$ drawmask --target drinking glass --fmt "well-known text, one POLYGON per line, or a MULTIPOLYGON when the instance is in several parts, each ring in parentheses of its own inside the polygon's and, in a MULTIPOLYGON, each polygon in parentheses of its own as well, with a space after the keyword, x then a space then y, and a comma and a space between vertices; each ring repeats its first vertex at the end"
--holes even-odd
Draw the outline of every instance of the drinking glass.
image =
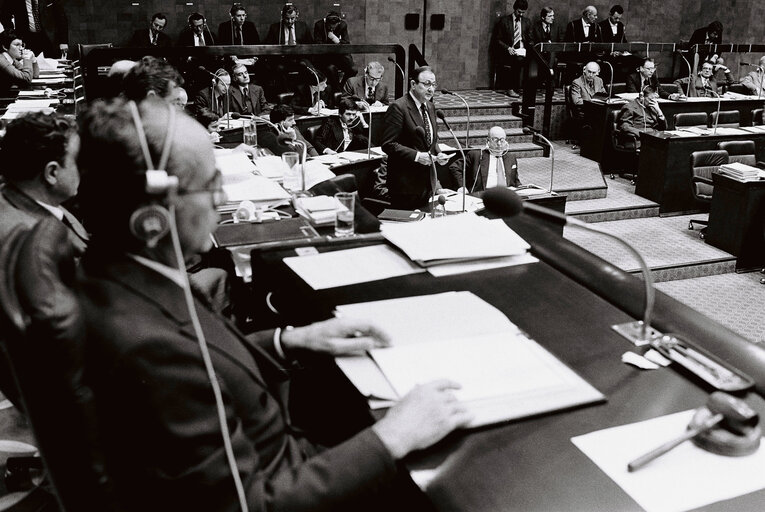
POLYGON ((334 195, 336 203, 335 234, 336 237, 350 236, 354 234, 354 217, 355 193, 351 192, 339 192, 334 195))
POLYGON ((284 174, 283 185, 286 190, 293 192, 302 190, 300 166, 300 155, 296 152, 286 152, 282 154, 282 160, 285 165, 284 174))

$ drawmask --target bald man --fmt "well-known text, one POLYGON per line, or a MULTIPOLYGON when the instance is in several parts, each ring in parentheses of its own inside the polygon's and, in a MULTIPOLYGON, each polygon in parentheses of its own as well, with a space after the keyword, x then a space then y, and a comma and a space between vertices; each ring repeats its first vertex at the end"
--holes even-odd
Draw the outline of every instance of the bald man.
POLYGON ((498 126, 494 126, 489 131, 485 147, 481 149, 473 149, 466 153, 465 179, 463 183, 462 168, 462 159, 456 160, 449 168, 451 173, 459 188, 465 187, 469 193, 478 192, 497 186, 520 186, 520 181, 518 175, 516 157, 509 153, 504 129, 498 126))
POLYGON ((583 11, 581 17, 570 22, 567 26, 564 40, 568 42, 602 42, 603 38, 601 30, 597 23, 598 13, 597 9, 593 6, 587 6, 583 11))
POLYGON ((592 61, 586 64, 583 69, 583 74, 572 82, 570 89, 570 95, 574 113, 577 118, 584 118, 582 107, 584 101, 590 101, 598 94, 607 94, 603 81, 598 75, 600 74, 600 67, 596 62, 592 61))
POLYGON ((119 501, 126 510, 236 510, 238 499, 223 442, 217 407, 229 428, 233 455, 249 510, 379 510, 428 509, 428 502, 396 463, 411 451, 427 447, 472 419, 452 394, 456 384, 446 381, 424 384, 400 400, 382 419, 329 449, 316 445, 292 422, 285 398, 294 356, 309 350, 337 354, 362 351, 388 344, 386 333, 368 322, 332 319, 297 328, 269 330, 246 337, 199 300, 192 301, 219 384, 222 402, 216 402, 184 297, 185 273, 176 260, 172 236, 151 229, 158 223, 144 222, 133 213, 147 206, 158 216, 157 206, 174 210, 180 252, 185 259, 209 249, 219 218, 215 207, 226 200, 209 137, 202 126, 170 105, 149 97, 135 109, 121 99, 91 104, 81 120, 82 143, 78 161, 83 175, 80 198, 85 218, 92 231, 92 243, 83 263, 85 275, 81 288, 86 337, 84 377, 95 397, 104 453, 119 501), (144 160, 139 134, 145 132, 149 153, 158 159, 167 140, 170 145, 166 173, 178 181, 175 194, 146 193, 145 170, 164 166, 144 160), (121 194, 104 194, 102 190, 120 187, 121 194))

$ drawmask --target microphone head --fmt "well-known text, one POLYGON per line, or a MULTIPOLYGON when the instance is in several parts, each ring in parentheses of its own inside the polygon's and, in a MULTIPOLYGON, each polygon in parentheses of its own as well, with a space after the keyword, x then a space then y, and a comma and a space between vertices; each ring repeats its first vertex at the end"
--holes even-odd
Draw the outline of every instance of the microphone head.
POLYGON ((486 190, 482 197, 486 209, 493 213, 502 217, 512 217, 518 215, 523 209, 523 201, 517 194, 508 188, 502 187, 494 187, 486 190))
POLYGON ((395 61, 392 57, 388 56, 387 59, 390 62, 395 63, 395 61))
POLYGON ((439 205, 440 205, 444 206, 446 203, 446 199, 444 195, 439 195, 437 200, 439 205))
POLYGON ((454 94, 452 92, 446 89, 442 89, 439 91, 443 94, 448 95, 454 94))
POLYGON ((443 111, 441 110, 436 110, 436 116, 440 119, 444 121, 445 121, 445 115, 443 111))
POLYGON ((233 112, 229 115, 231 115, 231 119, 238 119, 242 117, 240 113, 236 112, 233 112))

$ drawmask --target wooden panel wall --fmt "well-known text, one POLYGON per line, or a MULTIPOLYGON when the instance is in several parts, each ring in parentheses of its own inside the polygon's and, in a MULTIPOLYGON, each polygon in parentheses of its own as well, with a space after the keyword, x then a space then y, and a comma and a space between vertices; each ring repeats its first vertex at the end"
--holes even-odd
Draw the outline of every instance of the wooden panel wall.
MULTIPOLYGON (((513 0, 356 0, 341 3, 349 24, 349 35, 352 42, 416 44, 421 47, 422 32, 404 30, 404 15, 408 12, 422 13, 426 1, 428 14, 441 13, 446 15, 445 31, 426 33, 425 56, 438 72, 438 80, 443 86, 455 89, 485 87, 489 82, 488 50, 491 30, 498 16, 512 10, 513 0)), ((707 0, 616 0, 624 7, 628 38, 633 41, 671 42, 688 39, 694 29, 717 19, 724 24, 724 42, 765 43, 765 3, 761 0, 724 0, 711 2, 707 0)), ((209 27, 215 32, 219 23, 228 20, 229 0, 66 0, 65 4, 70 22, 70 42, 77 43, 123 42, 136 28, 147 26, 152 12, 163 11, 169 16, 167 33, 175 38, 185 24, 187 15, 196 10, 207 15, 209 27)), ((243 1, 248 11, 248 19, 256 24, 261 37, 265 36, 269 24, 278 20, 282 2, 275 0, 243 1)), ((579 16, 586 2, 532 1, 527 15, 536 19, 543 5, 550 5, 556 10, 556 21, 563 24, 579 16)), ((296 2, 301 11, 301 19, 312 27, 315 20, 323 16, 334 2, 330 0, 308 0, 296 2)), ((754 61, 761 55, 740 57, 731 55, 728 62, 735 76, 739 73, 738 60, 754 61)), ((668 75, 671 62, 670 55, 656 56, 660 66, 660 76, 668 75)), ((599 19, 604 18, 613 2, 593 2, 599 11, 599 19)), ((364 62, 363 56, 356 61, 364 62)))

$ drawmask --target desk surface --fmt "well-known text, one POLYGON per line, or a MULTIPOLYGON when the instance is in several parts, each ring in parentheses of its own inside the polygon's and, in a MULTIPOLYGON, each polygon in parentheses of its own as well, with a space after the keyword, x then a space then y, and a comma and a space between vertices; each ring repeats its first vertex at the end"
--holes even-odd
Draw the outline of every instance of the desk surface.
MULTIPOLYGON (((406 461, 411 469, 441 467, 441 471, 426 491, 439 510, 530 511, 641 510, 639 506, 571 443, 569 438, 604 428, 631 423, 704 405, 708 391, 688 377, 668 368, 645 373, 620 362, 621 353, 635 348, 610 329, 612 324, 631 320, 627 314, 545 262, 447 277, 438 279, 422 274, 314 292, 294 276, 280 261, 284 254, 271 254, 271 262, 284 278, 274 299, 288 319, 296 320, 325 315, 338 304, 455 290, 469 290, 498 308, 539 343, 607 396, 607 403, 541 416, 468 433, 458 433, 406 461)), ((704 510, 761 510, 765 491, 760 491, 704 510)), ((750 392, 745 399, 761 413, 765 413, 765 400, 750 392)))

